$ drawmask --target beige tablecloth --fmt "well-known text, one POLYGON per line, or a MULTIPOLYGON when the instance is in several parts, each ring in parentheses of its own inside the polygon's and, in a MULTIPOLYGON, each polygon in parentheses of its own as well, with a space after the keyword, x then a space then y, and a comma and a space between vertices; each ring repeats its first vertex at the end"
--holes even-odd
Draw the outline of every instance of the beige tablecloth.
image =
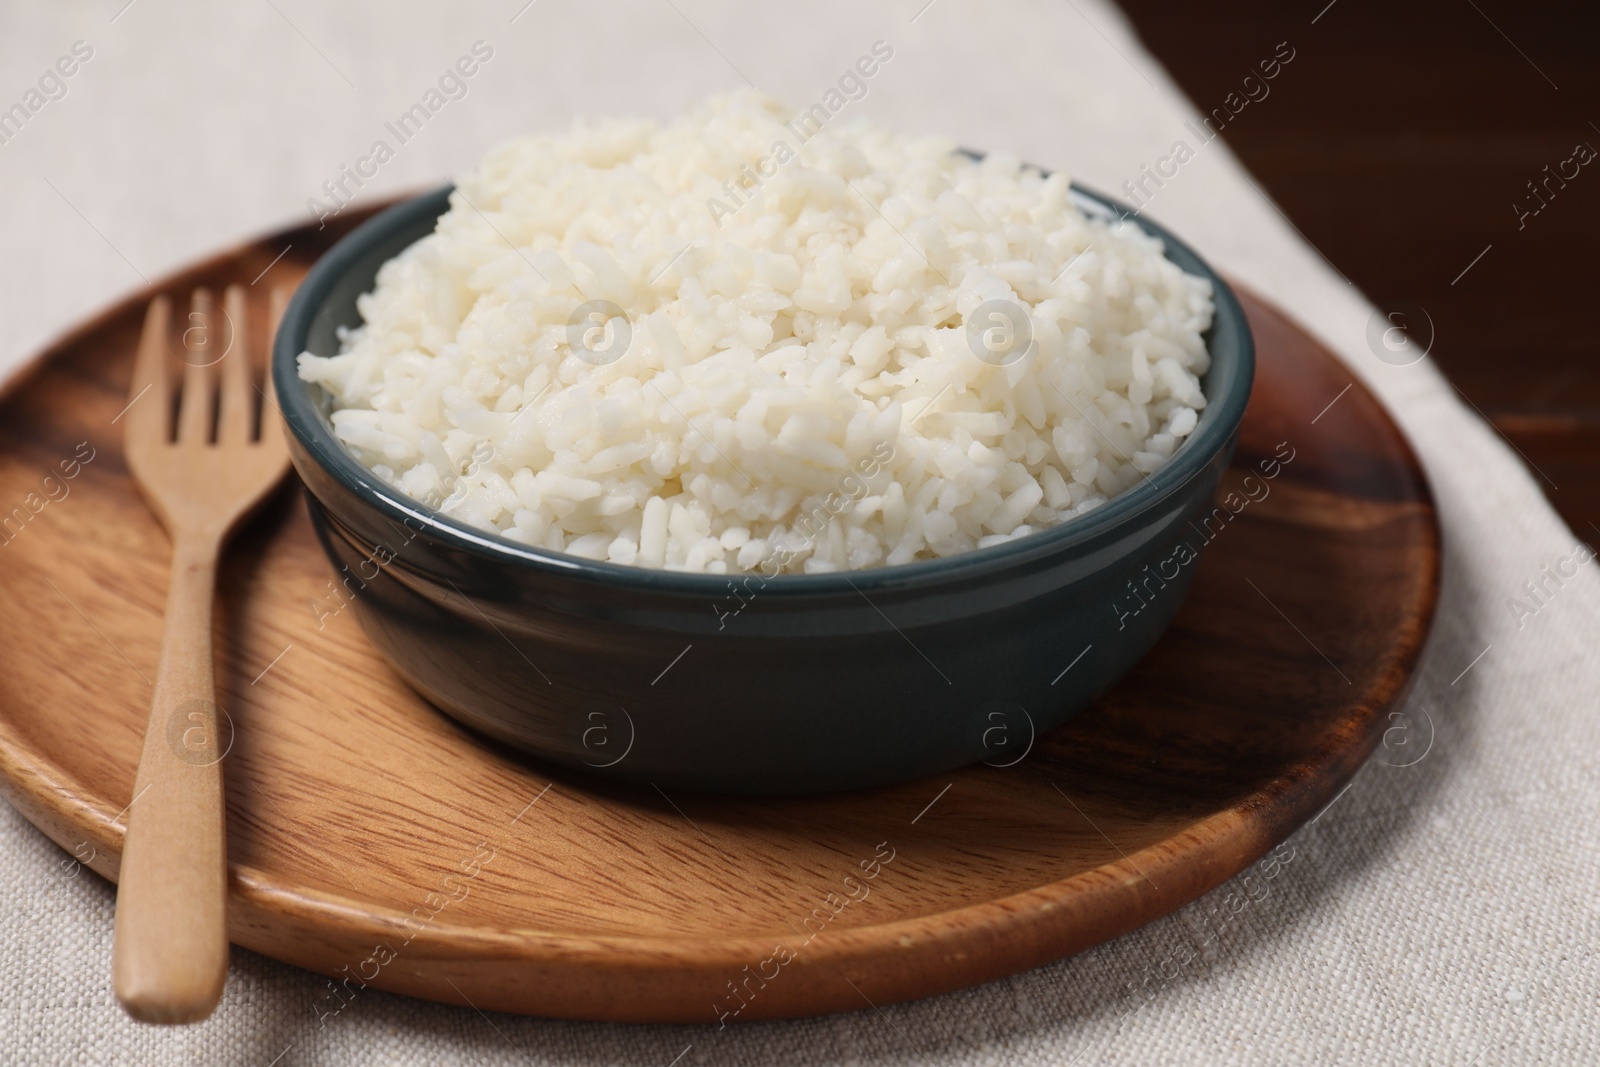
MULTIPOLYGON (((1594 708, 1600 681, 1600 583, 1591 564, 1530 613, 1512 602, 1577 544, 1515 455, 1446 385, 1429 362, 1380 361, 1368 344, 1372 307, 1298 235, 1217 140, 1203 144, 1187 121, 1198 114, 1101 0, 731 5, 683 0, 319 4, 306 0, 180 6, 169 0, 106 0, 88 3, 7 5, 0 15, 0 109, 18 101, 81 40, 72 70, 0 149, 0 367, 9 369, 66 325, 194 256, 305 214, 305 204, 480 39, 494 55, 361 192, 373 196, 439 181, 512 132, 562 129, 576 114, 671 114, 701 95, 750 81, 805 107, 879 39, 895 50, 855 109, 906 130, 948 133, 975 147, 1004 147, 1114 192, 1146 166, 1175 170, 1148 207, 1222 268, 1278 301, 1338 350, 1396 411, 1434 478, 1448 541, 1444 599, 1411 711, 1411 748, 1391 745, 1320 818, 1293 837, 1293 860, 1261 874, 1268 891, 1204 950, 1196 950, 1200 904, 1082 956, 970 991, 854 1015, 732 1028, 613 1026, 491 1016, 371 992, 320 1031, 311 1008, 318 977, 237 949, 224 1005, 205 1025, 169 1031, 133 1025, 116 1009, 108 983, 113 888, 89 875, 62 884, 61 851, 0 804, 0 1063, 577 1063, 581 1064, 1411 1062, 1463 1063, 1600 1062, 1600 730, 1594 708), (1194 157, 1162 163, 1181 139, 1194 157)), ((1312 25, 1314 3, 1287 37, 1252 42, 1276 78, 1241 85, 1240 98, 1194 102, 1205 112, 1253 96, 1232 122, 1294 102, 1290 88, 1340 9, 1312 25)), ((1519 254, 1490 203, 1481 240, 1497 257, 1519 254)), ((1351 225, 1361 225, 1361 190, 1350 191, 1351 225)))

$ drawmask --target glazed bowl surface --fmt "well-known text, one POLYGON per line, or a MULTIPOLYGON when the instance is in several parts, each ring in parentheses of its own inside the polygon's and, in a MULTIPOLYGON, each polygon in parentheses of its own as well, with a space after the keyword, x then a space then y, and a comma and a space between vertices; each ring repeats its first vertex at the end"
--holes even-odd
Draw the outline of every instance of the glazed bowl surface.
POLYGON ((1253 381, 1254 351, 1245 316, 1227 284, 1173 235, 1106 198, 1075 186, 1072 194, 1087 213, 1125 217, 1164 241, 1168 258, 1214 286, 1216 313, 1205 339, 1212 363, 1201 383, 1209 401, 1195 429, 1165 467, 1092 512, 1012 542, 931 561, 829 574, 752 577, 671 572, 593 561, 520 544, 451 519, 387 485, 346 451, 331 432, 329 395, 297 377, 298 353, 335 354, 339 329, 360 324, 356 298, 372 289, 379 266, 432 230, 453 192, 449 186, 387 209, 351 232, 312 267, 284 314, 273 347, 273 379, 314 524, 340 586, 373 643, 402 677, 440 709, 482 734, 568 768, 662 787, 726 792, 804 793, 881 785, 981 761, 1004 766, 1023 759, 1038 738, 1081 711, 1153 647, 1184 601, 1193 573, 1180 546, 1207 512, 1231 454, 1253 381))

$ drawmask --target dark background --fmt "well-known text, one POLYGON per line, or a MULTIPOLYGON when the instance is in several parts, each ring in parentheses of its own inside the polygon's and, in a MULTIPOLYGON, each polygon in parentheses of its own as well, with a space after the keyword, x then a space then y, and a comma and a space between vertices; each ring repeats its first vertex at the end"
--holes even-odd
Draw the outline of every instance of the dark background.
POLYGON ((1203 4, 1164 0, 1120 0, 1146 43, 1193 101, 1221 101, 1279 40, 1295 46, 1295 77, 1272 82, 1273 107, 1248 107, 1221 135, 1298 228, 1333 264, 1379 305, 1405 300, 1426 310, 1436 333, 1430 355, 1466 400, 1482 411, 1534 469, 1534 476, 1581 539, 1600 540, 1600 375, 1595 338, 1600 321, 1600 157, 1584 167, 1539 210, 1520 224, 1513 203, 1538 208, 1526 183, 1542 181, 1583 142, 1600 149, 1600 5, 1589 3, 1510 3, 1505 0, 1334 0, 1212 0, 1203 4))

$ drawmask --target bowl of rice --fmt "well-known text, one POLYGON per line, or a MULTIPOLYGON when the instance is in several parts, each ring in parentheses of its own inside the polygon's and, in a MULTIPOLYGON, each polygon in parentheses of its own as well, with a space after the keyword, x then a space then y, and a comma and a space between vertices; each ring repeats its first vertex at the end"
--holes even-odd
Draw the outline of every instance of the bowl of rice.
POLYGON ((274 344, 274 379, 296 467, 337 586, 379 651, 425 698, 479 733, 565 767, 659 786, 734 792, 808 792, 874 786, 980 761, 1009 766, 1136 664, 1179 610, 1194 572, 1190 522, 1209 511, 1250 393, 1255 359, 1247 323, 1229 287, 1177 238, 1113 202, 1000 152, 977 157, 940 138, 896 135, 862 120, 827 125, 751 92, 714 97, 671 122, 607 121, 502 143, 453 185, 385 210, 349 233, 313 267, 288 308, 274 344))

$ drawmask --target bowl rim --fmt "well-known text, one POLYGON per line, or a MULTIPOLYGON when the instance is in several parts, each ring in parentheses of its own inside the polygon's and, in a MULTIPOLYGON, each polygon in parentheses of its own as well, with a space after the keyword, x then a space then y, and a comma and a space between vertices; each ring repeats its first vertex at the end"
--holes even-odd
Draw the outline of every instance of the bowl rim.
POLYGON ((1211 282, 1215 308, 1206 346, 1211 359, 1208 376, 1224 361, 1234 360, 1232 387, 1225 395, 1209 396, 1196 427, 1162 468, 1088 513, 1012 541, 929 560, 812 574, 735 572, 721 574, 667 570, 589 559, 517 542, 447 516, 382 481, 340 443, 310 399, 311 387, 298 377, 297 364, 311 326, 335 284, 376 246, 392 240, 396 233, 448 211, 455 188, 451 183, 384 208, 343 236, 315 262, 293 294, 273 338, 271 368, 280 413, 294 438, 335 482, 389 518, 474 556, 555 577, 675 593, 722 597, 733 579, 758 574, 761 595, 811 595, 891 589, 969 579, 1072 548, 1133 522, 1205 472, 1235 437, 1253 388, 1255 365, 1254 339, 1234 291, 1206 261, 1172 233, 1118 201, 1074 182, 1069 193, 1082 211, 1110 221, 1130 221, 1165 244, 1164 253, 1186 272, 1211 282), (1215 342, 1220 327, 1233 342, 1220 348, 1215 342))

